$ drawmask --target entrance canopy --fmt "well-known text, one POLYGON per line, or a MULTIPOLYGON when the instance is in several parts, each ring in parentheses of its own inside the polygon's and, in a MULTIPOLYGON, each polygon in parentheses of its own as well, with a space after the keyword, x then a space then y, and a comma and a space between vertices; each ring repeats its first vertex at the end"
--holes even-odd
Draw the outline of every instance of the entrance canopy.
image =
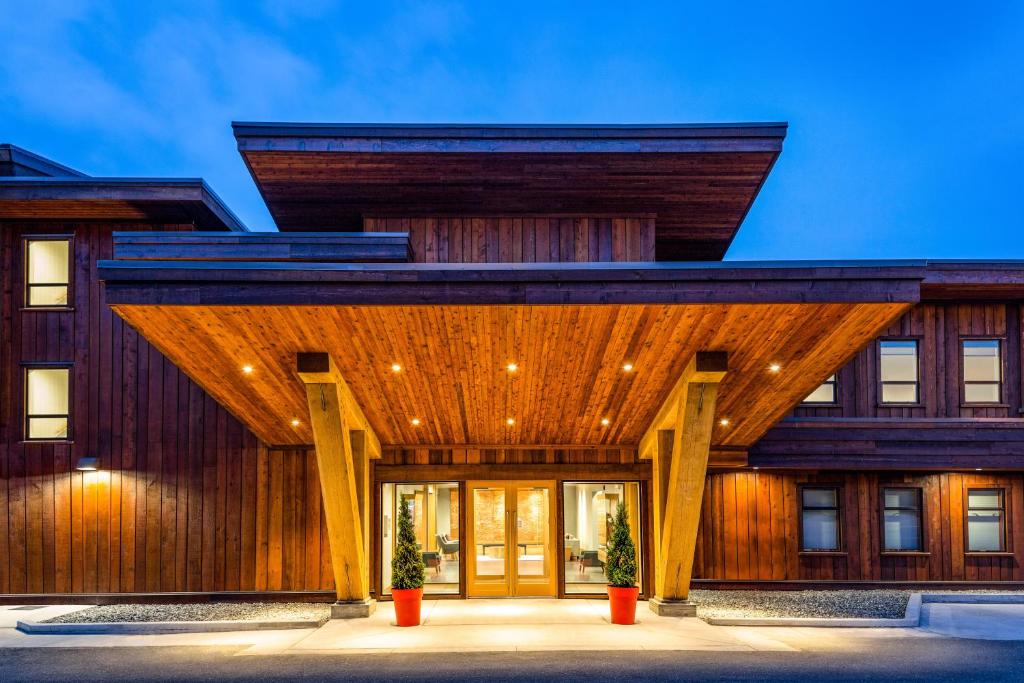
POLYGON ((377 264, 220 261, 140 261, 121 259, 99 263, 112 308, 269 444, 311 444, 306 391, 296 369, 297 353, 327 352, 383 445, 431 445, 638 444, 688 363, 699 352, 726 351, 729 369, 718 392, 712 451, 742 451, 918 299, 923 268, 915 262, 851 263, 547 264, 377 264))

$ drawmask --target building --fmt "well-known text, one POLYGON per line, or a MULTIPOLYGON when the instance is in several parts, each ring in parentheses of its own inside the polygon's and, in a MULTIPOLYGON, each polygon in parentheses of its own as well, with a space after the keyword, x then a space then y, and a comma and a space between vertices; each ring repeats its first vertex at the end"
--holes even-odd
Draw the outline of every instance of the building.
POLYGON ((280 231, 251 234, 201 180, 92 178, 12 146, 0 147, 0 230, 3 264, 0 364, 0 592, 8 599, 127 600, 158 593, 339 600, 338 614, 363 615, 387 595, 396 506, 411 505, 427 566, 427 593, 443 596, 583 596, 603 593, 603 546, 614 505, 626 503, 641 556, 641 591, 662 614, 686 614, 690 584, 773 587, 926 583, 1004 585, 1024 582, 1024 442, 1021 309, 1024 262, 733 262, 721 260, 782 149, 785 124, 646 126, 435 126, 234 124, 239 150, 280 231))

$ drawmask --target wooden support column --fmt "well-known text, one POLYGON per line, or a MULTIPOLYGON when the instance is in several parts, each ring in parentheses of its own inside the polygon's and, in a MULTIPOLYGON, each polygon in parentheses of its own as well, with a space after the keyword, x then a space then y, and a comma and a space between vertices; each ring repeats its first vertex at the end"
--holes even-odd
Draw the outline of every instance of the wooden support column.
POLYGON ((368 586, 372 585, 370 574, 370 527, 370 516, 371 492, 369 455, 366 448, 366 432, 360 431, 351 431, 350 440, 352 452, 357 494, 357 502, 363 535, 363 551, 365 560, 364 567, 364 577, 368 586))
POLYGON ((695 606, 687 602, 708 462, 718 387, 727 370, 727 355, 723 352, 698 352, 688 364, 641 441, 640 457, 652 459, 655 547, 654 596, 649 604, 652 610, 665 616, 696 616, 695 606))
POLYGON ((329 355, 325 353, 298 353, 296 370, 305 385, 316 454, 338 602, 332 607, 332 618, 345 618, 370 616, 376 604, 369 598, 368 515, 368 457, 379 456, 379 442, 366 421, 352 394, 329 355))

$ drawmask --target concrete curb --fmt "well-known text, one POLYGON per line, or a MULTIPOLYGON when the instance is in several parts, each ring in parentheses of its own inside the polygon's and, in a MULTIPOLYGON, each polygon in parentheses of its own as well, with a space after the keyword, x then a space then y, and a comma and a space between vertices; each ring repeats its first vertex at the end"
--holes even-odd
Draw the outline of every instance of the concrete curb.
POLYGON ((881 618, 842 618, 792 617, 728 618, 717 618, 711 617, 702 619, 711 625, 724 626, 758 626, 803 627, 858 628, 911 628, 919 626, 922 601, 922 593, 912 593, 909 598, 904 617, 899 619, 881 618))
POLYGON ((189 633, 310 629, 317 628, 323 624, 324 620, 259 621, 131 622, 99 623, 47 623, 18 620, 16 629, 28 634, 73 635, 143 635, 177 633, 189 633))

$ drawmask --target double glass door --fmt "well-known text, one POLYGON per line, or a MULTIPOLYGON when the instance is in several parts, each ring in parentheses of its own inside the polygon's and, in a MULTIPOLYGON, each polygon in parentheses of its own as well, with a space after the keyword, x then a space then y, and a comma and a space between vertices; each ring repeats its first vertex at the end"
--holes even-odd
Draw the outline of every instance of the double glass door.
POLYGON ((476 481, 467 483, 467 551, 466 555, 467 593, 470 597, 523 596, 557 596, 556 543, 556 522, 553 511, 556 498, 555 483, 546 481, 476 481))

